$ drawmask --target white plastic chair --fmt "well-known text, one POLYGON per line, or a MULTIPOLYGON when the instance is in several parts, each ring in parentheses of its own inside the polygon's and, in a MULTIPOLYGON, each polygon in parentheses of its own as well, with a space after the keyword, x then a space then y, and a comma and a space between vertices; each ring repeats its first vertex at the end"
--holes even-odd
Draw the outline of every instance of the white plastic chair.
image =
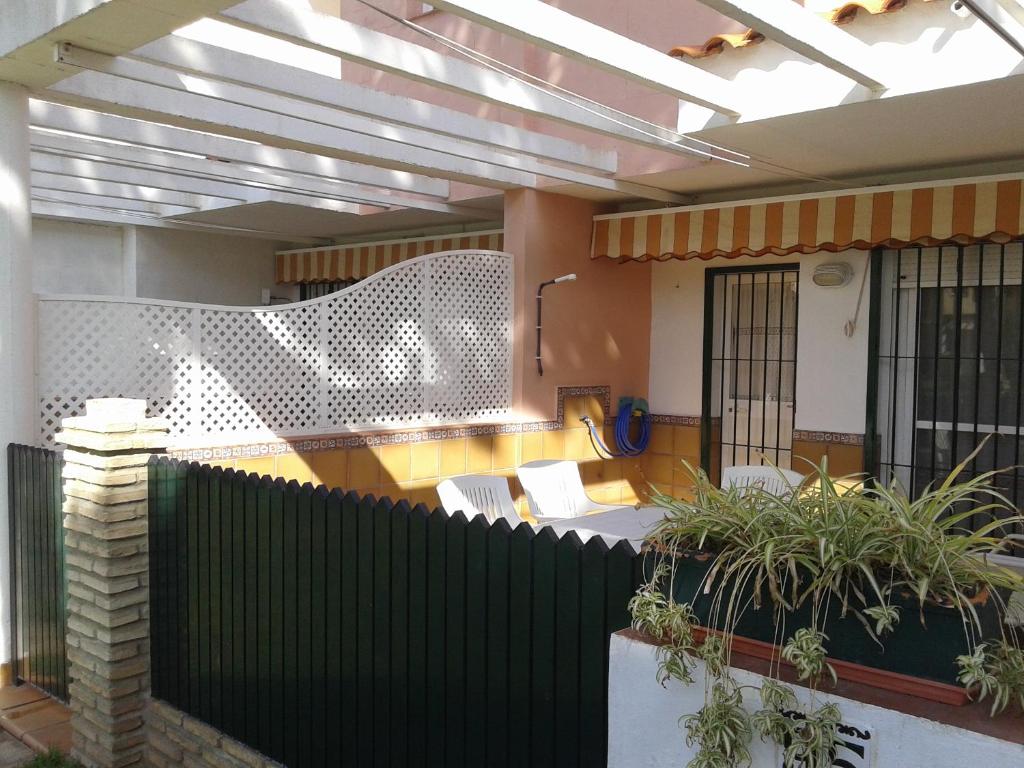
POLYGON ((760 488, 767 492, 780 497, 788 497, 793 491, 804 480, 804 475, 794 471, 770 466, 742 465, 724 468, 722 474, 722 488, 727 489, 735 487, 743 488, 756 487, 760 488))
POLYGON ((507 481, 504 477, 480 475, 465 475, 443 480, 436 488, 442 507, 450 514, 460 510, 469 518, 482 514, 490 524, 504 517, 513 529, 523 521, 516 512, 507 481))
POLYGON ((576 462, 568 460, 540 460, 521 465, 516 472, 527 498, 532 515, 542 522, 572 518, 594 512, 618 509, 622 506, 597 503, 587 496, 576 462))

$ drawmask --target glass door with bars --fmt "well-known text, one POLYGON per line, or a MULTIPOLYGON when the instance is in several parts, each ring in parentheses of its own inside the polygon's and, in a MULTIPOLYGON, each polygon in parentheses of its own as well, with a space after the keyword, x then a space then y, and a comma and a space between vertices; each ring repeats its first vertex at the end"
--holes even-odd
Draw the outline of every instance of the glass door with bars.
POLYGON ((784 468, 791 467, 795 406, 799 267, 795 265, 784 266, 735 268, 708 271, 706 277, 704 348, 703 439, 702 462, 715 480, 724 467, 768 462, 784 468))
POLYGON ((878 390, 874 425, 868 423, 876 444, 873 460, 882 483, 895 479, 912 497, 943 478, 983 442, 984 446, 966 469, 971 476, 992 469, 1014 467, 996 477, 995 484, 1019 507, 1024 499, 1024 473, 1019 468, 1024 450, 1024 297, 1022 293, 1022 243, 912 248, 884 252, 876 261, 879 297, 876 365, 878 390))

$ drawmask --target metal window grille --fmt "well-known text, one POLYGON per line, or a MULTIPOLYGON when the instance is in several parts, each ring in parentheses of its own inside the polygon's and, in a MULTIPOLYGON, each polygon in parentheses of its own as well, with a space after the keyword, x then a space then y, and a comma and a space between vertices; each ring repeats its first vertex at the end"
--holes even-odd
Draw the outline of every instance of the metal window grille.
POLYGON ((707 278, 705 316, 705 369, 704 416, 708 423, 709 446, 704 462, 708 468, 761 463, 764 458, 784 468, 790 467, 795 399, 799 268, 795 267, 752 267, 709 271, 707 278))
MULTIPOLYGON (((972 476, 990 470, 1013 467, 994 478, 994 484, 1018 506, 1024 498, 1024 475, 1019 468, 1024 440, 1024 414, 1021 383, 1024 378, 1024 295, 1022 291, 1022 243, 904 249, 884 252, 880 260, 877 356, 878 392, 875 430, 878 476, 884 484, 895 479, 909 493, 916 496, 943 477, 984 443, 966 469, 972 476)), ((981 519, 969 521, 972 526, 984 523, 981 519)))
POLYGON ((303 301, 322 297, 341 290, 358 282, 358 279, 325 282, 307 283, 301 283, 299 286, 299 300, 303 301))

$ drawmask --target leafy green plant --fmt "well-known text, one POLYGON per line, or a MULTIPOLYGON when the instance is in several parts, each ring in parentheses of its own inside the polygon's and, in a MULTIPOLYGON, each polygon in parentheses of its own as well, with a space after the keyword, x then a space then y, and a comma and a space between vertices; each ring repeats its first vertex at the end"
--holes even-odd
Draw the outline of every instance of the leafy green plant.
POLYGON ((741 691, 730 678, 723 678, 712 686, 708 700, 703 708, 695 714, 684 717, 682 721, 687 734, 687 745, 699 747, 697 756, 690 764, 690 768, 731 768, 750 764, 749 744, 751 735, 750 719, 743 705, 741 691))
POLYGON ((958 613, 967 644, 975 652, 960 658, 962 683, 993 699, 993 714, 1015 701, 1024 709, 1024 655, 1011 635, 988 645, 976 604, 986 598, 1005 613, 1004 593, 1024 589, 1024 578, 988 559, 1020 536, 1008 533, 1024 521, 993 485, 994 471, 959 482, 974 453, 942 481, 911 500, 898 485, 866 487, 858 478, 830 479, 825 459, 800 486, 778 495, 759 487, 719 489, 702 472, 686 464, 693 488, 692 499, 678 499, 655 493, 651 497, 667 514, 648 539, 653 574, 631 603, 635 627, 660 641, 659 681, 692 682, 698 659, 703 660, 706 679, 705 707, 683 719, 688 743, 699 747, 691 768, 741 765, 746 752, 736 743, 753 735, 785 745, 786 765, 829 766, 840 712, 828 703, 797 722, 783 713, 797 709, 792 690, 769 679, 761 686, 761 708, 751 716, 740 714, 742 699, 728 672, 732 641, 739 620, 750 610, 767 610, 773 617, 782 659, 794 666, 800 679, 815 691, 822 678, 834 678, 823 630, 827 615, 852 616, 879 645, 909 619, 923 622, 926 606, 941 606, 958 613), (696 555, 710 566, 689 601, 674 599, 679 559, 696 555), (702 646, 694 642, 699 602, 702 620, 713 629, 702 646), (798 613, 811 621, 786 633, 786 622, 798 613), (967 531, 968 519, 989 521, 967 531), (916 602, 918 617, 904 616, 916 602))
POLYGON ((760 693, 762 708, 753 715, 752 722, 755 730, 764 741, 772 741, 779 744, 785 744, 791 741, 793 737, 794 724, 792 719, 783 712, 796 709, 798 705, 795 693, 791 688, 769 678, 761 684, 760 693))
POLYGON ((45 753, 38 755, 22 767, 25 768, 82 768, 81 764, 77 761, 65 756, 59 751, 55 749, 51 749, 45 753))
POLYGON ((692 656, 696 649, 693 634, 696 618, 689 604, 680 604, 666 598, 661 589, 661 585, 667 573, 666 566, 659 566, 650 580, 631 600, 629 606, 633 618, 632 627, 653 637, 662 643, 658 651, 659 666, 658 681, 663 687, 670 678, 688 684, 693 682, 691 671, 693 664, 692 656))
POLYGON ((827 663, 824 642, 828 637, 818 631, 806 627, 798 629, 782 649, 782 658, 791 663, 796 669, 800 680, 817 681, 825 671, 829 672, 834 683, 836 679, 836 674, 833 668, 827 663))
POLYGON ((826 704, 794 726, 790 734, 789 741, 784 752, 784 767, 791 768, 795 766, 802 768, 831 768, 836 749, 839 744, 838 731, 841 715, 837 706, 833 704, 826 704))
POLYGON ((980 701, 992 697, 991 716, 1001 712, 1012 702, 1016 701, 1019 707, 1024 711, 1024 650, 1003 640, 997 643, 990 649, 989 645, 984 643, 976 647, 973 654, 958 656, 957 661, 960 671, 959 681, 969 688, 975 688, 980 701))

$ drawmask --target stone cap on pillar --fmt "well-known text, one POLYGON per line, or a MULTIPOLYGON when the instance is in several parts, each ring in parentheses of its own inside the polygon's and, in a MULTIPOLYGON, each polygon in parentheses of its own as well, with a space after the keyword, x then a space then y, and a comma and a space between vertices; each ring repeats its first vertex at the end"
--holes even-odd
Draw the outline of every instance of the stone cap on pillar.
POLYGON ((166 448, 170 442, 170 422, 163 418, 149 418, 145 416, 146 400, 123 398, 98 398, 86 400, 86 415, 62 419, 60 431, 55 436, 56 441, 72 447, 93 451, 126 451, 133 450, 158 451, 166 448))

